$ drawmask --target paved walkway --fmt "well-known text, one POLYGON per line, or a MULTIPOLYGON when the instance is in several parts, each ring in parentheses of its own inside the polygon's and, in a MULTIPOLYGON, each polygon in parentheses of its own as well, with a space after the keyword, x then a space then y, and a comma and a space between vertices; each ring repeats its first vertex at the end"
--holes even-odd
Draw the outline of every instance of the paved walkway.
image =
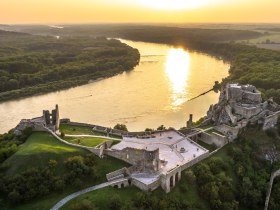
POLYGON ((265 203, 265 207, 264 210, 267 210, 268 208, 270 196, 272 190, 274 179, 278 176, 280 176, 280 169, 278 170, 272 174, 270 179, 269 186, 267 194, 265 203))
POLYGON ((54 206, 49 210, 57 210, 67 203, 68 202, 73 199, 79 196, 92 191, 106 187, 111 185, 113 183, 111 182, 108 182, 104 183, 90 187, 80 191, 74 193, 68 196, 61 200, 54 206))

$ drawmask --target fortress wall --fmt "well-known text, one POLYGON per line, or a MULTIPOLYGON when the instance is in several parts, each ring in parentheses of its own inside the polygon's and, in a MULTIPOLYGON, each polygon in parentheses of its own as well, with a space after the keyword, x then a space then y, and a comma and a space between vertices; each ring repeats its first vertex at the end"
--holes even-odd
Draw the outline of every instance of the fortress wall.
POLYGON ((110 185, 110 186, 120 188, 124 187, 128 187, 129 185, 128 179, 122 179, 120 180, 116 180, 115 182, 113 181, 110 185))
POLYGON ((205 132, 203 132, 202 134, 201 132, 201 137, 198 139, 205 143, 209 145, 215 144, 214 143, 211 135, 205 132))
POLYGON ((226 137, 214 132, 212 134, 204 133, 206 132, 202 133, 201 132, 201 136, 200 140, 207 144, 211 145, 213 144, 218 147, 221 147, 227 143, 228 143, 228 141, 226 137))
POLYGON ((106 175, 107 180, 109 181, 115 177, 117 177, 121 175, 125 175, 127 172, 127 168, 125 167, 120 169, 107 174, 106 175))
POLYGON ((122 151, 110 150, 106 149, 108 150, 104 150, 104 154, 108 155, 115 158, 120 159, 130 164, 133 164, 133 162, 125 157, 124 153, 122 151))
POLYGON ((221 147, 228 143, 228 141, 226 137, 215 132, 212 132, 212 136, 213 142, 217 147, 221 147))
POLYGON ((260 103, 262 102, 262 98, 260 93, 255 93, 244 91, 243 94, 242 98, 245 99, 250 100, 248 101, 252 101, 256 103, 260 103))
POLYGON ((280 116, 280 111, 279 111, 275 113, 274 114, 267 117, 265 117, 263 126, 263 130, 266 130, 273 127, 277 124, 278 120, 278 119, 280 116))
POLYGON ((172 130, 176 132, 179 135, 183 137, 185 137, 182 133, 174 129, 170 129, 162 131, 155 131, 147 132, 143 131, 137 132, 128 132, 119 130, 106 127, 92 124, 76 122, 71 122, 70 119, 61 119, 61 123, 63 123, 75 126, 79 126, 90 127, 96 131, 102 133, 107 134, 108 132, 111 134, 122 136, 131 136, 133 137, 138 136, 142 136, 159 133, 169 131, 167 130, 172 130))
POLYGON ((132 182, 131 184, 144 191, 152 191, 156 189, 160 186, 161 180, 159 179, 152 183, 148 184, 143 183, 140 181, 136 179, 132 178, 132 182))
POLYGON ((239 128, 235 127, 228 126, 228 125, 223 124, 221 125, 215 126, 214 129, 222 133, 226 136, 227 136, 229 140, 235 140, 233 139, 237 138, 239 132, 239 128))
POLYGON ((253 107, 249 108, 236 105, 233 108, 235 113, 243 116, 247 118, 251 118, 252 116, 256 115, 261 112, 261 108, 259 107, 253 107))
POLYGON ((189 162, 188 162, 181 166, 181 171, 182 171, 190 167, 206 158, 210 156, 209 150, 207 153, 205 153, 202 155, 193 160, 192 160, 189 162))

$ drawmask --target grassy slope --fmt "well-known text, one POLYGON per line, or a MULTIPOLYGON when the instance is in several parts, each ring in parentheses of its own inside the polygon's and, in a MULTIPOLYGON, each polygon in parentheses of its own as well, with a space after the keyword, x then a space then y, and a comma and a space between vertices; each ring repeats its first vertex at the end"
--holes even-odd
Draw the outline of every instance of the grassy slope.
MULTIPOLYGON (((7 176, 12 176, 24 171, 33 167, 45 167, 50 159, 58 160, 58 165, 56 173, 62 175, 68 172, 64 169, 63 163, 68 157, 78 155, 85 155, 90 153, 85 150, 80 149, 63 144, 47 133, 41 132, 34 132, 28 139, 20 148, 18 152, 17 152, 4 162, 4 164, 9 164, 10 166, 6 172, 7 176)), ((89 177, 83 178, 83 186, 80 188, 85 188, 96 184, 101 183, 106 181, 106 174, 110 172, 129 165, 119 160, 109 157, 105 157, 103 160, 97 157, 95 158, 96 164, 95 168, 98 173, 98 177, 97 180, 93 180, 89 177)), ((46 197, 31 201, 30 203, 23 204, 16 207, 12 207, 12 209, 19 210, 36 210, 38 209, 43 210, 51 208, 58 201, 68 195, 76 191, 81 190, 69 185, 62 193, 53 193, 46 197)), ((0 203, 0 210, 1 208, 1 201, 0 203)))
POLYGON ((63 161, 68 157, 76 155, 83 155, 87 154, 87 151, 66 145, 58 141, 49 134, 41 132, 36 132, 30 136, 28 140, 22 145, 20 147, 19 151, 17 152, 4 162, 3 164, 10 166, 6 173, 7 175, 11 175, 19 173, 23 171, 32 167, 43 167, 47 165, 50 159, 57 160, 60 165, 63 161))

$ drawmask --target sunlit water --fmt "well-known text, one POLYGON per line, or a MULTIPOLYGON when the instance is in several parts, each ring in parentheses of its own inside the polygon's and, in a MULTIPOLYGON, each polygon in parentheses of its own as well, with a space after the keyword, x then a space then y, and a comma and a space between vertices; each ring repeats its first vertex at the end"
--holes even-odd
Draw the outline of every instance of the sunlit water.
POLYGON ((63 118, 70 118, 74 121, 86 122, 94 124, 98 124, 111 127, 118 123, 123 123, 127 125, 128 129, 133 131, 148 128, 155 128, 162 124, 168 127, 172 127, 179 128, 184 126, 189 114, 193 113, 195 121, 205 115, 210 105, 216 103, 218 99, 218 94, 211 92, 203 96, 191 101, 187 100, 211 89, 215 81, 219 81, 228 75, 229 65, 221 61, 207 55, 193 52, 189 52, 180 48, 176 48, 166 45, 127 41, 122 41, 138 49, 141 54, 141 60, 139 65, 132 71, 93 83, 70 89, 56 92, 3 103, 0 104, 0 133, 5 132, 14 127, 23 118, 29 118, 40 116, 43 109, 50 109, 54 108, 55 104, 59 104, 60 110, 60 116, 63 118))

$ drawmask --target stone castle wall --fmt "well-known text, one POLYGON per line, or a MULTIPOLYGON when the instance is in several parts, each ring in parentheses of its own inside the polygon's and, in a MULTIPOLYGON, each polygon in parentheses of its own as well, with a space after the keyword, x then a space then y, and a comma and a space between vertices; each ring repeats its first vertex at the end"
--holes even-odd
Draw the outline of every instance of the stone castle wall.
POLYGON ((275 126, 277 123, 280 116, 280 111, 277 112, 269 116, 264 118, 263 129, 264 130, 266 130, 275 126))
POLYGON ((159 168, 159 162, 160 164, 159 155, 159 151, 158 149, 154 151, 149 151, 131 148, 126 148, 120 151, 116 150, 112 150, 108 149, 104 150, 104 154, 120 159, 132 165, 134 165, 136 170, 141 171, 157 171, 159 168))
POLYGON ((235 113, 240 115, 248 119, 249 118, 258 114, 261 112, 261 107, 245 107, 237 105, 234 105, 233 110, 235 113))
POLYGON ((203 132, 202 134, 201 132, 201 137, 199 139, 205 143, 210 145, 214 144, 217 147, 221 147, 225 145, 225 144, 229 142, 228 141, 226 137, 214 132, 210 134, 209 134, 205 132, 203 132))
POLYGON ((237 138, 237 137, 239 133, 239 129, 241 129, 237 127, 233 127, 223 124, 221 125, 215 126, 214 129, 224 134, 230 141, 236 138, 237 138))
POLYGON ((160 186, 160 179, 159 179, 156 181, 150 184, 145 184, 140 181, 133 178, 132 179, 132 185, 136 186, 137 187, 143 191, 152 191, 156 189, 160 186))

